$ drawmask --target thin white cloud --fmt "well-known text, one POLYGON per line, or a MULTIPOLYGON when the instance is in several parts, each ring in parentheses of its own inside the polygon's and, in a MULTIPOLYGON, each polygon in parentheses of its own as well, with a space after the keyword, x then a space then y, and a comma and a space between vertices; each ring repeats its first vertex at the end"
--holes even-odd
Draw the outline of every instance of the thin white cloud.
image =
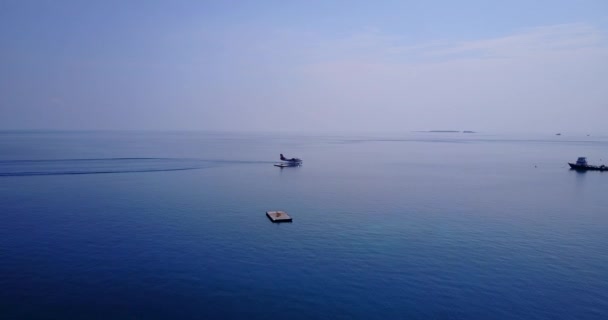
POLYGON ((464 42, 452 45, 440 50, 431 50, 428 54, 439 56, 448 56, 456 54, 468 54, 485 57, 511 57, 538 54, 544 54, 559 51, 569 51, 590 48, 605 48, 607 43, 606 35, 598 29, 584 24, 569 24, 565 25, 548 26, 529 29, 512 35, 492 39, 464 42))
POLYGON ((404 63, 413 62, 447 60, 469 58, 501 58, 522 56, 588 49, 605 49, 608 45, 608 37, 605 31, 586 24, 565 24, 524 29, 512 34, 494 38, 460 42, 448 41, 435 41, 423 43, 405 44, 406 40, 394 35, 384 34, 374 29, 337 39, 325 40, 315 47, 316 51, 312 53, 316 57, 325 57, 326 61, 335 60, 364 61, 370 63, 386 61, 404 63))
MULTIPOLYGON (((224 30, 201 42, 200 53, 192 56, 206 57, 207 48, 203 44, 220 40, 223 55, 218 55, 218 62, 229 63, 221 66, 200 90, 191 93, 193 102, 182 108, 194 113, 201 109, 207 119, 224 119, 228 110, 240 110, 230 114, 230 123, 243 128, 260 129, 261 123, 273 122, 276 126, 297 130, 408 130, 442 128, 458 128, 489 131, 529 128, 564 131, 570 128, 606 130, 602 119, 608 116, 608 94, 604 87, 608 80, 608 43, 605 31, 586 24, 568 24, 524 29, 505 36, 468 41, 434 41, 414 43, 403 37, 385 33, 373 28, 341 37, 308 31, 281 29, 224 30), (575 121, 571 120, 572 111, 581 109, 587 111, 575 121), (218 106, 217 112, 200 106, 218 106), (265 121, 252 121, 257 117, 264 117, 265 121)), ((193 64, 189 69, 202 76, 213 70, 208 63, 193 64)))
POLYGON ((608 80, 608 43, 605 32, 582 23, 534 28, 501 37, 456 43, 438 42, 402 46, 393 38, 368 34, 364 37, 350 37, 333 48, 325 48, 326 52, 339 51, 322 62, 308 64, 300 70, 308 80, 307 106, 312 112, 340 115, 351 128, 399 128, 426 129, 434 127, 453 127, 486 130, 509 130, 527 128, 558 130, 578 127, 582 132, 592 127, 600 131, 604 122, 597 119, 608 116, 608 93, 604 87, 608 80), (575 123, 571 121, 571 113, 581 109, 594 116, 581 115, 575 123))

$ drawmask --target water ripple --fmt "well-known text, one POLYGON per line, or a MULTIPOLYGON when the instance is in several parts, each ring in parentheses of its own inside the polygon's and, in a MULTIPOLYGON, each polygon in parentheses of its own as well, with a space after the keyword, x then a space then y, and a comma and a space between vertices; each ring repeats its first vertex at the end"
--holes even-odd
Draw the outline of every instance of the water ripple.
POLYGON ((224 159, 216 159, 212 160, 200 159, 176 158, 152 158, 130 157, 123 157, 121 158, 56 159, 39 159, 5 160, 0 160, 0 177, 38 176, 61 175, 108 174, 113 173, 137 173, 194 170, 231 164, 233 165, 242 164, 271 163, 264 161, 230 160, 224 159))

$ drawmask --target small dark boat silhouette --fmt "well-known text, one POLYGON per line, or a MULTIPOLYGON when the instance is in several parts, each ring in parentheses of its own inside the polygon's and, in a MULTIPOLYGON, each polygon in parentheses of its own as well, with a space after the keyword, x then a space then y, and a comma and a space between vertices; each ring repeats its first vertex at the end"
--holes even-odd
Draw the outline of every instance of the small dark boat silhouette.
POLYGON ((586 170, 595 171, 608 171, 608 167, 604 165, 596 166, 587 164, 586 157, 579 157, 576 162, 577 163, 568 163, 571 169, 577 170, 580 171, 588 171, 586 170))

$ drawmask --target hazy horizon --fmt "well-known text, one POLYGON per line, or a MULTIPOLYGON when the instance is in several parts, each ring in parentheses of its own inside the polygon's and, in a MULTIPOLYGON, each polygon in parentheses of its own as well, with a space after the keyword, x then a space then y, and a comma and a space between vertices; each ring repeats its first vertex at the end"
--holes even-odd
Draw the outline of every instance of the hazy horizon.
POLYGON ((303 132, 409 132, 423 130, 470 130, 487 133, 508 132, 607 134, 608 103, 608 1, 513 1, 505 3, 430 1, 389 1, 378 4, 356 1, 282 3, 275 0, 251 3, 198 1, 154 2, 121 1, 10 1, 0 1, 0 130, 93 130, 303 132))

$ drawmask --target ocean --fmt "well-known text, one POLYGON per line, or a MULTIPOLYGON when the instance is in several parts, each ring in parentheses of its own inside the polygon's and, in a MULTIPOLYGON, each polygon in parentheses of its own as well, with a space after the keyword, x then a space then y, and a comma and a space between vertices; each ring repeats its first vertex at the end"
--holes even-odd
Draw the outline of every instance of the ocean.
POLYGON ((608 164, 608 136, 409 132, 384 134, 305 134, 186 132, 87 132, 3 131, 0 135, 0 319, 608 319, 608 172, 575 172, 566 165, 585 155, 591 164, 608 164), (264 213, 269 210, 284 210, 292 216, 294 223, 272 224, 264 213), (302 167, 277 168, 279 153, 304 159, 302 167))

